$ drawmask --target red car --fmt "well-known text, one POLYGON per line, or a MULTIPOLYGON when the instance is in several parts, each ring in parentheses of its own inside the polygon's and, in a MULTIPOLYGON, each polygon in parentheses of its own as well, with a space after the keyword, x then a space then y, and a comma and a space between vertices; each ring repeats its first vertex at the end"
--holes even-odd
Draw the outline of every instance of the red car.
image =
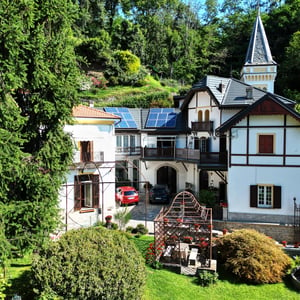
POLYGON ((115 197, 116 201, 120 203, 121 205, 124 204, 138 204, 139 200, 139 196, 138 193, 135 188, 134 188, 130 186, 121 186, 123 187, 119 187, 116 189, 116 193, 115 197))

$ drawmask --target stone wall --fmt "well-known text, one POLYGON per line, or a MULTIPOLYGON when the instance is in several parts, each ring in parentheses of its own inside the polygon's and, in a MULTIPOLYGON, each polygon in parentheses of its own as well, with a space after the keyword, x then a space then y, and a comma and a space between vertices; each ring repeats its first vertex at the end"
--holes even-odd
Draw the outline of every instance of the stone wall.
POLYGON ((284 225, 265 223, 248 223, 244 222, 226 221, 222 221, 214 220, 213 225, 215 230, 221 230, 225 228, 230 232, 235 230, 242 229, 254 229, 266 235, 271 237, 279 242, 286 241, 290 244, 294 244, 295 240, 294 226, 290 225, 284 225))

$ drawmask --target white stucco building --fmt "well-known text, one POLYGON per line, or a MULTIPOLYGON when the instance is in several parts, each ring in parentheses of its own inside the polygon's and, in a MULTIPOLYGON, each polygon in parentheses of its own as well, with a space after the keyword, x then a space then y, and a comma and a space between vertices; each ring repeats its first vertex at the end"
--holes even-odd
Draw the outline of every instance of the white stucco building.
POLYGON ((73 109, 73 115, 74 123, 65 126, 64 130, 71 135, 74 143, 74 154, 73 165, 70 166, 66 181, 60 192, 60 205, 66 230, 82 227, 90 226, 99 221, 104 221, 105 216, 110 215, 115 211, 115 143, 114 124, 120 121, 120 117, 86 106, 80 105, 73 109))

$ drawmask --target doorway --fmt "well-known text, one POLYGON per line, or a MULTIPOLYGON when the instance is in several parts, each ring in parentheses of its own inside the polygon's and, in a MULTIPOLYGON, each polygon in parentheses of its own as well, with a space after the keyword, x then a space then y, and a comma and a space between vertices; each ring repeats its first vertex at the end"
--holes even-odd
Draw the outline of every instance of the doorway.
POLYGON ((176 177, 177 174, 175 169, 171 167, 167 166, 163 166, 157 170, 157 184, 167 184, 171 193, 176 193, 177 191, 177 184, 176 177))

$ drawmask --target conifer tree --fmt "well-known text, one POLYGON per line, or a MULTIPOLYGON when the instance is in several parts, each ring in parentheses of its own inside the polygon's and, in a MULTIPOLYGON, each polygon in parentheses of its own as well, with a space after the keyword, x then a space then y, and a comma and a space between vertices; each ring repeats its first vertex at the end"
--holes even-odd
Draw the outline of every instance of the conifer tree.
POLYGON ((70 119, 72 107, 78 103, 76 92, 78 84, 79 73, 73 47, 72 26, 77 14, 76 6, 69 0, 21 0, 17 1, 1 0, 0 5, 0 71, 0 143, 1 147, 0 166, 0 221, 6 238, 16 249, 26 249, 42 242, 59 224, 58 194, 72 156, 72 144, 69 136, 64 133, 63 126, 70 119))

